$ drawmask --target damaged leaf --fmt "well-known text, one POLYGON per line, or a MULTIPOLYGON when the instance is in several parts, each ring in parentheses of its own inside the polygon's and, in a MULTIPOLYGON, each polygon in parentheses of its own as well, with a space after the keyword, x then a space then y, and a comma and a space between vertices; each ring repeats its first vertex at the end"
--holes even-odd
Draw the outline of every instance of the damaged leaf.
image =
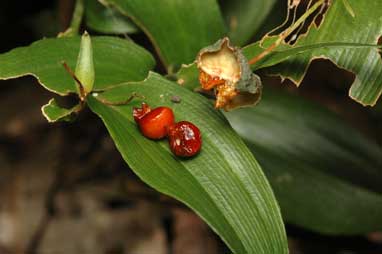
MULTIPOLYGON (((318 49, 354 49, 363 49, 367 48, 372 49, 376 49, 381 48, 381 45, 340 42, 329 42, 327 43, 321 43, 299 46, 294 47, 287 45, 282 45, 254 64, 250 66, 253 71, 273 66, 289 59, 297 55, 318 49)), ((168 78, 175 81, 180 85, 191 90, 197 90, 200 85, 198 77, 199 73, 195 62, 187 65, 183 65, 175 75, 169 75, 168 78)), ((241 49, 246 59, 251 59, 262 53, 264 49, 260 42, 256 42, 241 49)), ((273 40, 273 36, 268 38, 273 40)))
MULTIPOLYGON (((80 46, 80 37, 70 37, 44 39, 37 41, 26 47, 20 47, 0 55, 0 80, 15 78, 27 75, 33 75, 47 89, 61 95, 77 92, 75 84, 62 65, 63 60, 72 68, 76 66, 76 61, 80 46)), ((94 90, 102 90, 119 83, 126 81, 138 81, 144 79, 155 64, 154 58, 148 51, 134 43, 120 38, 105 36, 93 36, 92 41, 94 68, 97 77, 94 81, 94 90)))
POLYGON ((218 41, 213 45, 203 48, 199 53, 196 61, 199 72, 199 79, 202 89, 207 91, 213 89, 216 96, 215 108, 222 108, 227 111, 231 110, 238 107, 253 105, 257 103, 260 97, 262 87, 260 78, 256 75, 252 73, 247 60, 239 48, 231 46, 228 38, 227 37, 218 41))
MULTIPOLYGON (((269 74, 275 74, 292 80, 298 85, 301 83, 311 61, 318 58, 325 58, 331 60, 341 68, 351 71, 356 77, 350 89, 349 94, 353 99, 364 105, 374 106, 382 92, 382 60, 377 48, 360 48, 356 49, 344 48, 323 48, 310 51, 292 57, 283 63, 268 70, 269 74)), ((320 43, 343 42, 365 44, 377 44, 379 38, 382 34, 382 2, 370 0, 359 1, 355 0, 349 1, 348 6, 342 1, 331 1, 329 8, 323 18, 321 25, 318 27, 314 24, 311 25, 307 34, 300 37, 294 45, 296 47, 320 43), (349 6, 351 6, 354 16, 349 11, 349 6)))
MULTIPOLYGON (((353 49, 351 50, 360 49, 377 49, 382 47, 381 45, 371 44, 356 43, 346 42, 325 42, 323 43, 315 43, 306 45, 298 46, 286 45, 282 45, 251 65, 251 69, 254 71, 264 68, 273 66, 283 62, 300 54, 312 52, 318 49, 328 49, 333 50, 338 49, 353 49)), ((259 41, 258 42, 248 45, 242 49, 244 54, 248 59, 252 59, 260 54, 265 50, 259 41)), ((267 43, 274 41, 274 37, 267 37, 267 43)))
POLYGON ((55 99, 51 99, 48 103, 48 104, 44 105, 41 109, 43 116, 51 123, 59 121, 71 121, 73 118, 73 114, 77 112, 81 109, 82 105, 80 104, 76 105, 71 108, 64 108, 57 104, 57 102, 55 99))

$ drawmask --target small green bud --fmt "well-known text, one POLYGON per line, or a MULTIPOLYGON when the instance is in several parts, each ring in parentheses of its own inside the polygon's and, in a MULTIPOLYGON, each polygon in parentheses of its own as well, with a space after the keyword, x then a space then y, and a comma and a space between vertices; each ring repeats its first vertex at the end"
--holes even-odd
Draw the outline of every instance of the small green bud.
MULTIPOLYGON (((93 60, 93 54, 90 35, 85 31, 81 39, 80 50, 78 55, 77 62, 75 70, 75 74, 78 79, 81 83, 83 87, 85 95, 92 91, 95 77, 94 65, 93 60)), ((79 92, 81 96, 81 91, 79 91, 79 92)))

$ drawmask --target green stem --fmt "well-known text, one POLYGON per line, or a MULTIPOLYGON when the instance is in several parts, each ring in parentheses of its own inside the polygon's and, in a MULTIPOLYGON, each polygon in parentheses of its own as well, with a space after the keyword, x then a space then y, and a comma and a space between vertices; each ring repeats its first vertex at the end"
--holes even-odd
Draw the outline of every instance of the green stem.
POLYGON ((84 101, 87 95, 83 86, 81 82, 77 77, 73 71, 67 64, 67 63, 63 61, 62 64, 64 68, 73 79, 74 79, 78 89, 77 88, 79 95, 80 101, 84 101))
POLYGON ((93 95, 97 100, 106 105, 111 106, 121 106, 129 104, 134 98, 140 98, 144 99, 145 97, 136 93, 132 93, 132 95, 128 98, 126 100, 115 102, 114 101, 110 101, 106 99, 98 97, 98 95, 97 93, 93 93, 93 95))
POLYGON ((297 29, 306 19, 320 7, 327 0, 319 0, 310 8, 294 23, 288 28, 280 34, 279 38, 270 46, 261 53, 250 60, 248 62, 249 66, 254 64, 263 58, 270 53, 274 49, 280 45, 282 41, 290 35, 291 35, 293 31, 297 29))
POLYGON ((76 2, 74 8, 70 25, 64 32, 58 34, 58 37, 67 37, 74 36, 79 34, 80 27, 82 20, 84 12, 84 0, 76 0, 76 2))
POLYGON ((78 34, 82 20, 82 19, 84 12, 84 1, 82 0, 76 0, 76 1, 72 17, 70 26, 72 35, 73 34, 78 34))

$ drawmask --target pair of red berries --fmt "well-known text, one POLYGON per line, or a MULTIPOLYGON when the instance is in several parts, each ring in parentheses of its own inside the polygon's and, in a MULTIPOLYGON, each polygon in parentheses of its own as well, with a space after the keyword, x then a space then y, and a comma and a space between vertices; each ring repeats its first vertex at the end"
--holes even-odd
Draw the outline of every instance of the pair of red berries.
POLYGON ((143 135, 148 138, 156 140, 161 139, 167 136, 169 140, 170 149, 176 156, 185 157, 189 157, 193 156, 199 152, 202 144, 200 131, 195 125, 187 121, 183 121, 175 123, 175 118, 172 109, 168 107, 158 107, 152 110, 146 103, 142 103, 141 108, 133 108, 133 115, 143 135))

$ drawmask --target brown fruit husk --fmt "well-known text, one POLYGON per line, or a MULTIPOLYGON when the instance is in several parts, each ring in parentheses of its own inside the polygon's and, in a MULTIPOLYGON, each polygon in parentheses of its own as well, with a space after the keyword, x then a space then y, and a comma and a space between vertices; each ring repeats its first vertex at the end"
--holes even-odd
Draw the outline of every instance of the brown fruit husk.
POLYGON ((256 105, 260 98, 262 89, 262 83, 259 77, 252 72, 247 61, 240 48, 235 47, 230 45, 229 39, 225 37, 214 44, 204 48, 198 54, 196 61, 200 74, 199 79, 201 83, 202 89, 209 90, 214 89, 216 97, 215 108, 222 108, 227 111, 232 110, 236 108, 256 105))

